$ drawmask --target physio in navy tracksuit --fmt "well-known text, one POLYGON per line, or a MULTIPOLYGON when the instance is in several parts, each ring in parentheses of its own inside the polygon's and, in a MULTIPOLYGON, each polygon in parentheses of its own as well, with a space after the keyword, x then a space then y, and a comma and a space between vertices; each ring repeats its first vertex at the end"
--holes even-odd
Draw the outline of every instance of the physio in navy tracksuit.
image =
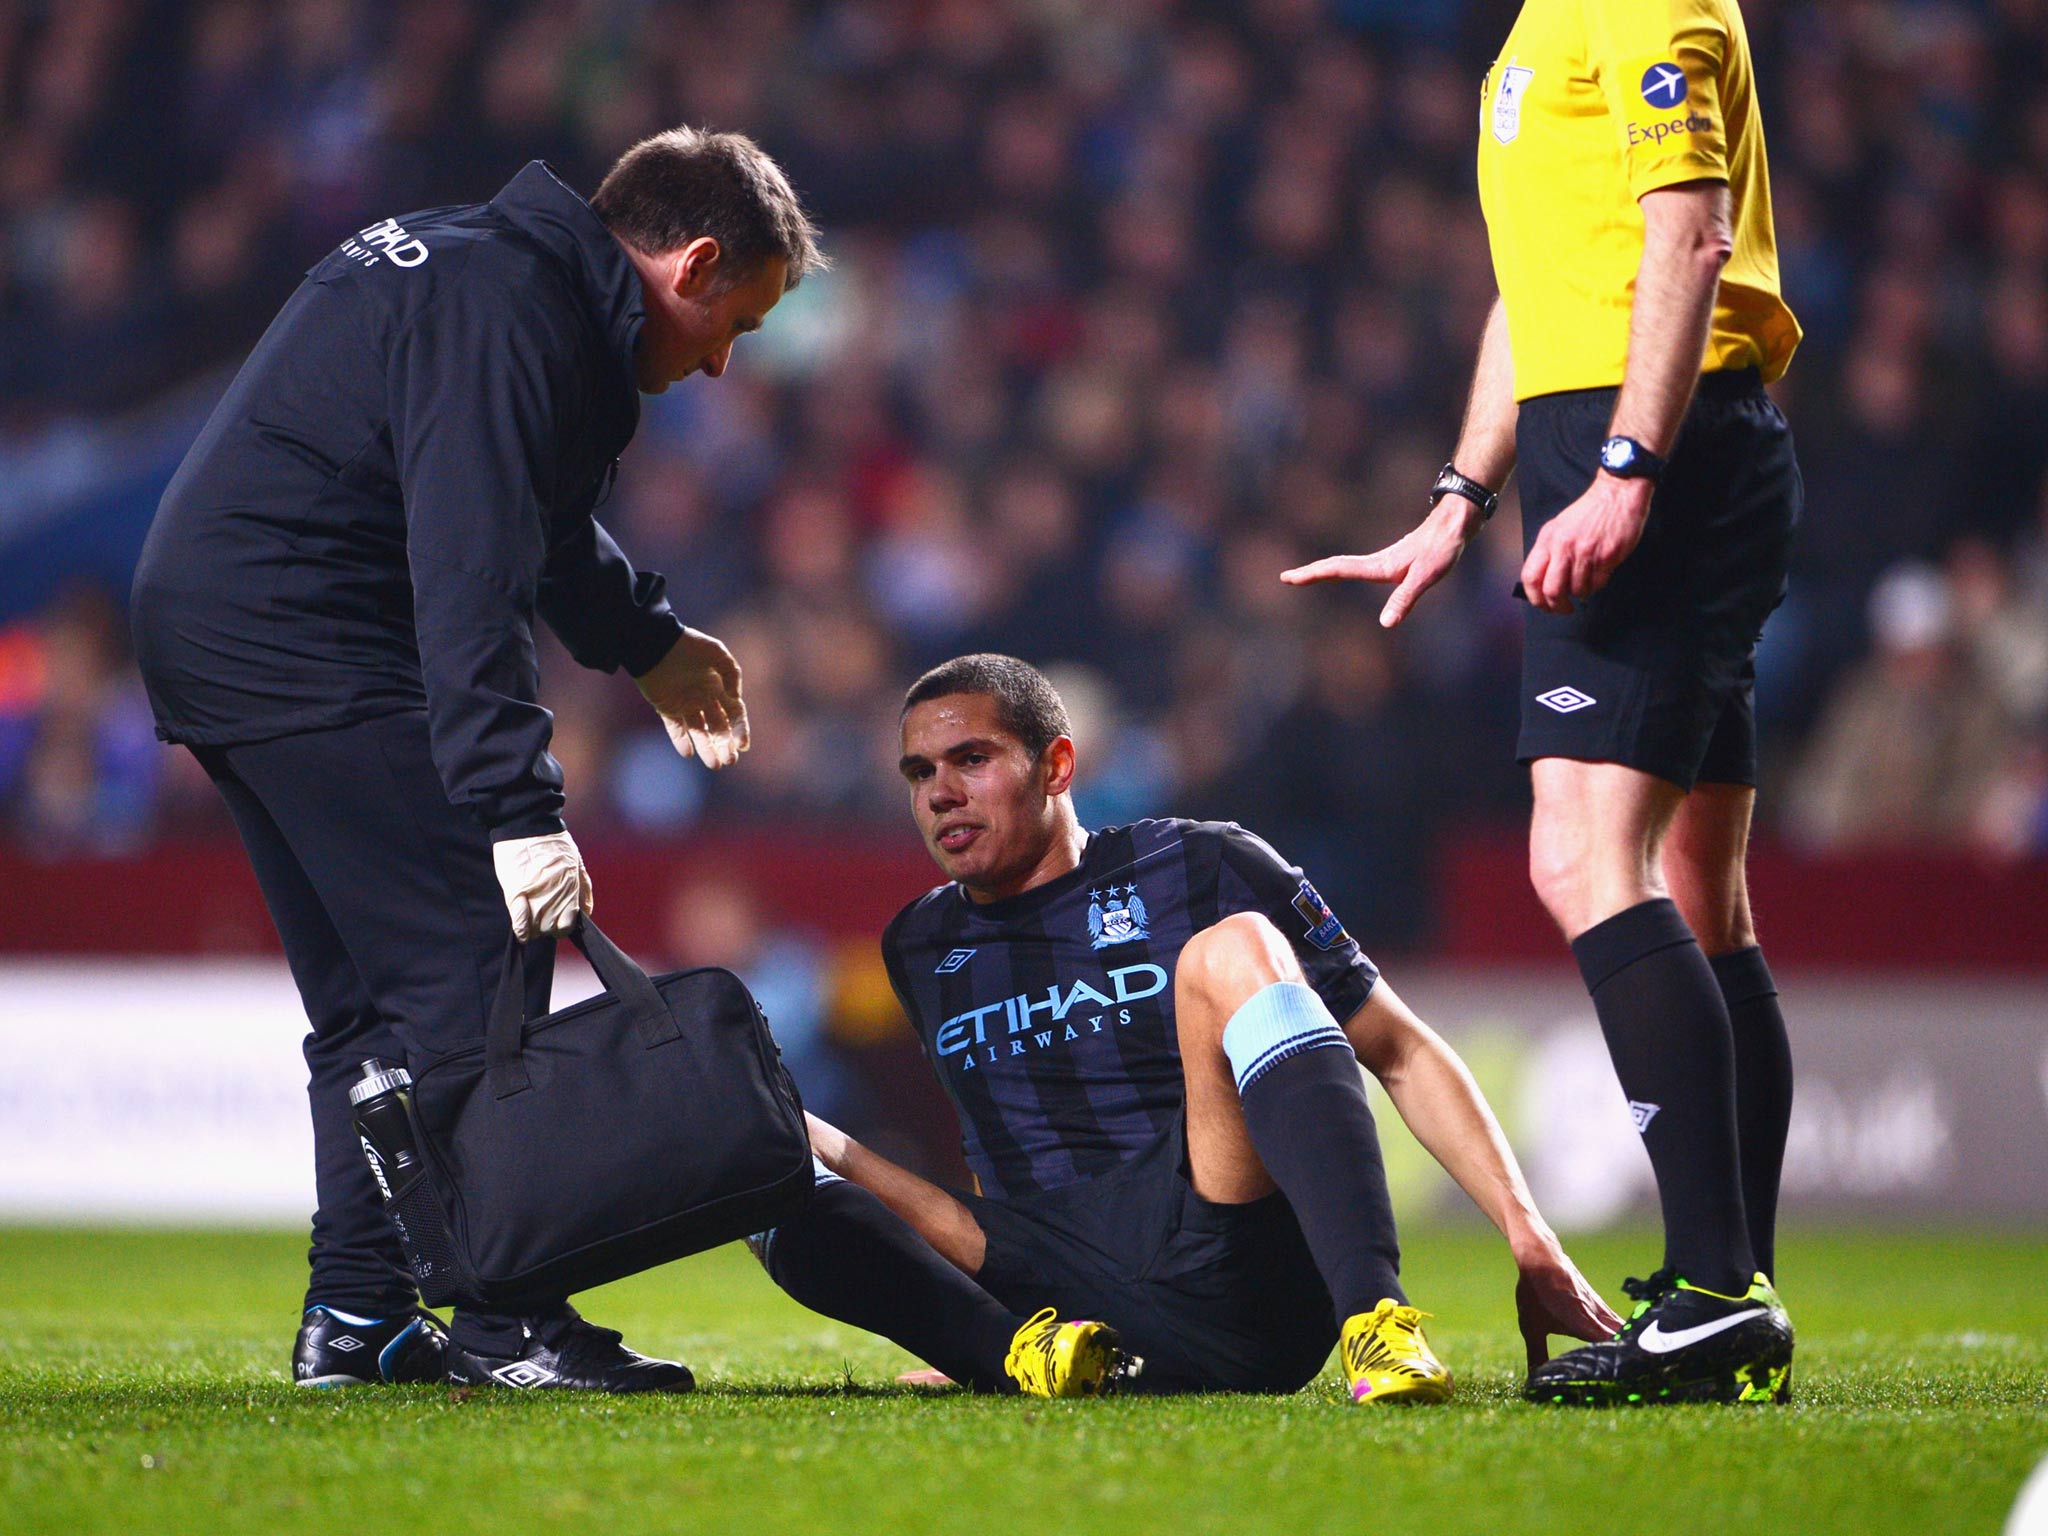
MULTIPOLYGON (((537 698, 536 615, 584 666, 633 674, 682 753, 725 767, 748 739, 737 666, 723 644, 680 623, 656 574, 637 571, 594 516, 638 420, 638 397, 696 372, 720 376, 734 344, 820 259, 815 232, 778 167, 746 138, 684 129, 652 138, 623 155, 588 204, 535 161, 488 203, 397 216, 360 231, 309 273, 235 379, 165 494, 145 547, 132 595, 136 650, 162 737, 195 751, 226 798, 265 894, 313 1026, 305 1044, 319 1181, 308 1297, 294 1375, 318 1383, 433 1377, 636 1390, 687 1388, 686 1368, 643 1359, 563 1306, 528 1319, 457 1313, 450 1344, 418 1309, 414 1285, 349 1124, 346 1090, 366 1057, 420 1063, 480 1036, 507 943, 559 934, 590 904, 590 885, 563 821, 563 777, 549 750, 552 717, 537 698)), ((530 1012, 544 1010, 552 955, 529 960, 530 1012)))

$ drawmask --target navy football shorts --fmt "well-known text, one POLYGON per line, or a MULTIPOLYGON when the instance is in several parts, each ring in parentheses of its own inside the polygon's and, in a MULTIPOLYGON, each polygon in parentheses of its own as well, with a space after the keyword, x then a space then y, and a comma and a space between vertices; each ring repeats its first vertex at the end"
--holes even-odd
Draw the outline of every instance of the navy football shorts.
MULTIPOLYGON (((1601 591, 1565 616, 1527 609, 1518 759, 1555 757, 1628 765, 1690 789, 1700 781, 1754 786, 1757 772, 1754 655, 1766 619, 1782 599, 1803 492, 1789 427, 1753 369, 1704 375, 1655 494, 1644 538, 1601 591)), ((1526 554, 1543 525, 1577 499, 1592 482, 1618 391, 1599 389, 1545 395, 1521 403, 1517 437, 1526 554)))
POLYGON ((1289 1204, 1279 1193, 1242 1205, 1218 1205, 1195 1194, 1186 1171, 1184 1122, 1178 1120, 1148 1148, 1112 1173, 1024 1200, 963 1196, 987 1236, 986 1258, 976 1280, 1006 1306, 1027 1316, 1049 1305, 1064 1319, 1094 1319, 1118 1328, 1125 1348, 1145 1358, 1145 1368, 1128 1390, 1153 1393, 1195 1391, 1293 1392, 1312 1380, 1326 1363, 1339 1335, 1331 1301, 1289 1204))

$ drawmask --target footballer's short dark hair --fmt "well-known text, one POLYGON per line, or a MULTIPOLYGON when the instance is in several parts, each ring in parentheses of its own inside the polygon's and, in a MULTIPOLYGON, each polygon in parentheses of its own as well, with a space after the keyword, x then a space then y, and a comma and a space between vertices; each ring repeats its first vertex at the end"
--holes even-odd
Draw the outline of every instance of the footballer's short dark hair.
POLYGON ((606 175, 589 204, 613 234, 641 251, 656 255, 674 251, 701 237, 716 238, 735 282, 757 270, 761 261, 777 258, 787 261, 786 289, 794 288, 806 274, 829 265, 819 243, 819 233, 778 164, 752 140, 743 134, 682 127, 651 136, 628 148, 606 175))
POLYGON ((1057 737, 1072 735, 1072 726, 1064 704, 1047 678, 1036 668, 1020 659, 997 653, 979 653, 953 658, 926 672, 907 690, 901 711, 904 716, 917 704, 952 695, 980 695, 996 700, 1001 726, 1023 744, 1035 761, 1057 737))

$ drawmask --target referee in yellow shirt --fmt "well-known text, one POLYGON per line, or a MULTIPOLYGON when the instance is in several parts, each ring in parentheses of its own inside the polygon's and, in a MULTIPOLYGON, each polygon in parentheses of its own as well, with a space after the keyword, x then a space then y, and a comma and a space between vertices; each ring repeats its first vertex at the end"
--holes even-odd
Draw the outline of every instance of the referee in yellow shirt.
POLYGON ((1642 1305, 1613 1341, 1578 1348, 1532 1372, 1527 1395, 1542 1402, 1781 1401, 1789 1395, 1793 1332, 1772 1285, 1774 1220, 1793 1069, 1775 988, 1754 936, 1744 869, 1756 774, 1753 650, 1782 594, 1803 492, 1788 427, 1763 387, 1784 373, 1801 331, 1781 297, 1762 131, 1745 28, 1735 0, 1527 0, 1482 89, 1479 180, 1500 297, 1485 329, 1462 433, 1420 528, 1374 555, 1332 557, 1286 573, 1292 583, 1342 578, 1398 583, 1381 616, 1392 627, 1454 563, 1521 465, 1527 614, 1519 756, 1532 770, 1531 879, 1575 953, 1657 1178, 1667 1240, 1663 1267, 1626 1288, 1642 1305))

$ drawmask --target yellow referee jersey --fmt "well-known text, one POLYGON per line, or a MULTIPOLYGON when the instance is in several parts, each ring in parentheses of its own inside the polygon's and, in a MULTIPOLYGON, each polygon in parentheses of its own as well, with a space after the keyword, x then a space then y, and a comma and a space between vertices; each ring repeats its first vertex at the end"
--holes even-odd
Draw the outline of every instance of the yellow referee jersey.
POLYGON ((1646 229, 1638 198, 1659 188, 1697 180, 1725 180, 1731 188, 1734 250, 1722 274, 1703 371, 1759 366, 1767 382, 1783 374, 1802 333, 1781 295, 1764 144, 1746 33, 1736 0, 1527 0, 1483 87, 1478 173, 1495 274, 1506 310, 1517 400, 1564 390, 1616 386, 1624 376, 1634 284, 1646 229))

